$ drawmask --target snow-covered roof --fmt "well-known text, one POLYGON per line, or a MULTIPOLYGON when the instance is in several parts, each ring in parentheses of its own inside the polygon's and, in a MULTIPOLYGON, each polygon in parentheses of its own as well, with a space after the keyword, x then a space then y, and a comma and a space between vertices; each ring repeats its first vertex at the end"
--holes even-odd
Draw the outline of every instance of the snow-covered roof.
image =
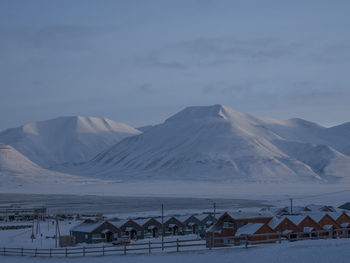
POLYGON ((310 213, 308 214, 314 221, 319 222, 324 216, 328 214, 332 219, 337 220, 342 214, 342 212, 313 212, 315 213, 310 213))
POLYGON ((131 219, 121 219, 123 220, 116 221, 112 221, 109 223, 111 223, 117 227, 119 227, 119 228, 131 219))
POLYGON ((286 217, 287 216, 284 216, 280 217, 275 217, 270 220, 268 224, 272 229, 275 229, 286 217))
POLYGON ((84 222, 72 228, 71 231, 82 232, 90 233, 91 232, 98 227, 104 223, 106 221, 99 221, 95 222, 84 222))
POLYGON ((287 216, 284 217, 288 218, 291 221, 296 225, 300 225, 298 224, 300 223, 305 219, 307 215, 291 215, 287 216))
POLYGON ((288 213, 288 207, 266 207, 259 210, 262 212, 267 213, 271 213, 273 215, 281 215, 285 213, 288 213))
POLYGON ((324 225, 323 228, 325 230, 331 230, 333 227, 333 225, 324 225))
POLYGON ((213 225, 209 227, 206 231, 206 232, 213 233, 211 232, 217 233, 221 233, 222 230, 221 229, 217 224, 213 224, 213 225))
POLYGON ((214 216, 211 214, 199 214, 194 216, 201 221, 205 219, 205 218, 209 216, 214 216))
POLYGON ((233 219, 237 219, 237 220, 241 219, 258 218, 269 218, 273 216, 271 213, 267 212, 259 211, 260 212, 250 211, 235 211, 233 212, 228 212, 228 213, 233 219))
POLYGON ((237 230, 236 235, 236 236, 245 235, 252 235, 256 233, 264 224, 262 223, 248 223, 237 230))
POLYGON ((307 205, 306 208, 312 211, 319 211, 326 210, 331 212, 335 212, 337 210, 334 207, 330 206, 323 205, 309 204, 311 205, 307 205))

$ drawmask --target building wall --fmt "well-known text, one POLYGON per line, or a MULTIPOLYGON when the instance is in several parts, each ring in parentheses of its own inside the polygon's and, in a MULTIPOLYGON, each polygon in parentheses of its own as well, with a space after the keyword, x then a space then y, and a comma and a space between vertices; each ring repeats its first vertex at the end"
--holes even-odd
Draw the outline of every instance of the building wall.
POLYGON ((304 229, 304 227, 312 227, 315 231, 322 230, 322 227, 316 222, 311 218, 308 216, 306 216, 298 225, 298 226, 302 232, 304 229))
POLYGON ((336 222, 340 225, 344 223, 350 223, 350 218, 346 213, 342 213, 336 220, 336 222))
POLYGON ((185 233, 185 225, 174 217, 168 219, 164 224, 165 235, 172 235, 172 229, 171 231, 169 225, 173 224, 177 226, 178 228, 178 234, 180 234, 181 235, 185 233))
POLYGON ((148 220, 144 225, 143 223, 144 232, 144 236, 152 236, 152 230, 149 231, 148 227, 151 226, 156 226, 158 229, 158 235, 161 235, 162 233, 162 224, 156 220, 152 218, 153 219, 148 220))
POLYGON ((128 232, 130 231, 126 231, 126 229, 131 228, 136 230, 137 232, 137 239, 143 239, 144 237, 144 228, 132 220, 130 220, 125 223, 125 224, 120 227, 121 231, 121 235, 124 236, 126 232, 128 232))
POLYGON ((322 227, 326 225, 332 225, 334 229, 335 228, 341 228, 339 224, 331 217, 327 214, 326 215, 322 217, 320 221, 317 223, 322 227))
POLYGON ((190 234, 193 233, 191 224, 196 224, 197 226, 197 233, 201 233, 205 232, 205 225, 198 219, 194 216, 192 216, 189 218, 184 222, 185 226, 185 230, 186 234, 190 234))
POLYGON ((279 225, 274 228, 275 231, 278 232, 283 232, 287 230, 289 230, 295 233, 300 232, 302 232, 299 227, 295 225, 292 221, 287 218, 285 218, 279 225))

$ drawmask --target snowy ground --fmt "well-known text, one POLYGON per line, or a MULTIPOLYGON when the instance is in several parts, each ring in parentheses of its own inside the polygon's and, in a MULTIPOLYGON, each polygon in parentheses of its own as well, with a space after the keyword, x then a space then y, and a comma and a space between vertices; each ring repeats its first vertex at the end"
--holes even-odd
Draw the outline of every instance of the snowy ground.
POLYGON ((329 263, 333 262, 342 263, 349 262, 350 252, 349 248, 350 244, 350 239, 339 239, 337 240, 331 239, 329 240, 322 240, 302 241, 290 243, 263 245, 246 249, 244 248, 227 248, 221 249, 173 253, 160 253, 148 255, 107 256, 103 257, 85 257, 82 261, 82 258, 48 258, 18 257, 0 257, 1 262, 12 263, 24 262, 26 263, 39 262, 66 263, 70 262, 75 263, 79 262, 92 263, 103 263, 107 261, 125 263, 158 263, 162 262, 173 263, 187 263, 198 262, 207 263, 211 262, 230 263, 234 262, 247 263, 267 262, 272 263, 296 263, 294 262, 302 263, 306 262, 329 263))
POLYGON ((211 182, 171 181, 111 181, 101 184, 82 184, 76 185, 72 184, 62 185, 48 185, 44 187, 36 184, 23 186, 17 185, 0 185, 0 193, 16 193, 55 194, 70 194, 85 195, 143 197, 181 197, 204 198, 217 198, 240 199, 258 200, 269 201, 273 204, 281 204, 288 203, 290 198, 294 198, 297 204, 321 203, 334 205, 338 206, 345 202, 349 201, 350 191, 350 184, 321 184, 317 183, 309 184, 243 184, 211 182))

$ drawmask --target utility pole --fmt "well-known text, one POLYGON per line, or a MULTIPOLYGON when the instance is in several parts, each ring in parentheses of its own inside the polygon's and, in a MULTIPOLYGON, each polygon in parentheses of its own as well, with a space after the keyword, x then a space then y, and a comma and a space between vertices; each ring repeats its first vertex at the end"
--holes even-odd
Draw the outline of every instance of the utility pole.
POLYGON ((56 228, 55 241, 55 245, 56 249, 58 245, 58 237, 60 237, 60 233, 59 224, 58 217, 56 214, 56 228))
POLYGON ((33 211, 32 218, 32 232, 31 236, 32 242, 33 244, 34 237, 35 239, 34 232, 34 213, 33 211))
POLYGON ((164 249, 164 206, 162 203, 161 207, 161 211, 162 215, 161 217, 162 221, 162 252, 164 249))
POLYGON ((293 198, 290 198, 290 214, 293 214, 293 198))
POLYGON ((40 234, 41 233, 40 226, 40 219, 39 214, 37 214, 37 218, 36 231, 36 235, 40 234))

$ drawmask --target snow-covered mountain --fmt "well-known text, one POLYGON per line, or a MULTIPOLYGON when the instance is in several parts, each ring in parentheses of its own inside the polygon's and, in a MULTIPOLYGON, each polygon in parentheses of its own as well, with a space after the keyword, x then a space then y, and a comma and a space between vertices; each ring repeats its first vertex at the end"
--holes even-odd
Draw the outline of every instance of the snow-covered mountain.
POLYGON ((140 135, 127 138, 96 156, 93 160, 81 166, 81 172, 96 176, 118 178, 196 180, 227 180, 251 182, 293 182, 316 181, 325 182, 350 181, 350 157, 345 154, 350 144, 350 134, 346 132, 349 125, 331 128, 326 128, 304 120, 296 119, 281 121, 244 114, 233 110, 229 107, 220 105, 199 107, 189 107, 174 115, 161 124, 153 126, 140 135))
POLYGON ((67 163, 77 163, 86 161, 92 158, 97 154, 113 145, 126 137, 139 134, 139 131, 127 125, 102 118, 74 116, 75 117, 62 117, 44 121, 32 123, 16 128, 8 129, 0 133, 0 141, 4 143, 12 146, 32 161, 41 166, 47 168, 52 168, 67 163))
POLYGON ((47 183, 54 184, 58 183, 79 182, 86 182, 87 180, 81 177, 69 175, 45 169, 39 166, 31 161, 22 154, 12 147, 6 144, 0 143, 0 185, 10 186, 15 184, 16 185, 26 184, 31 183, 40 183, 38 184, 47 183))

